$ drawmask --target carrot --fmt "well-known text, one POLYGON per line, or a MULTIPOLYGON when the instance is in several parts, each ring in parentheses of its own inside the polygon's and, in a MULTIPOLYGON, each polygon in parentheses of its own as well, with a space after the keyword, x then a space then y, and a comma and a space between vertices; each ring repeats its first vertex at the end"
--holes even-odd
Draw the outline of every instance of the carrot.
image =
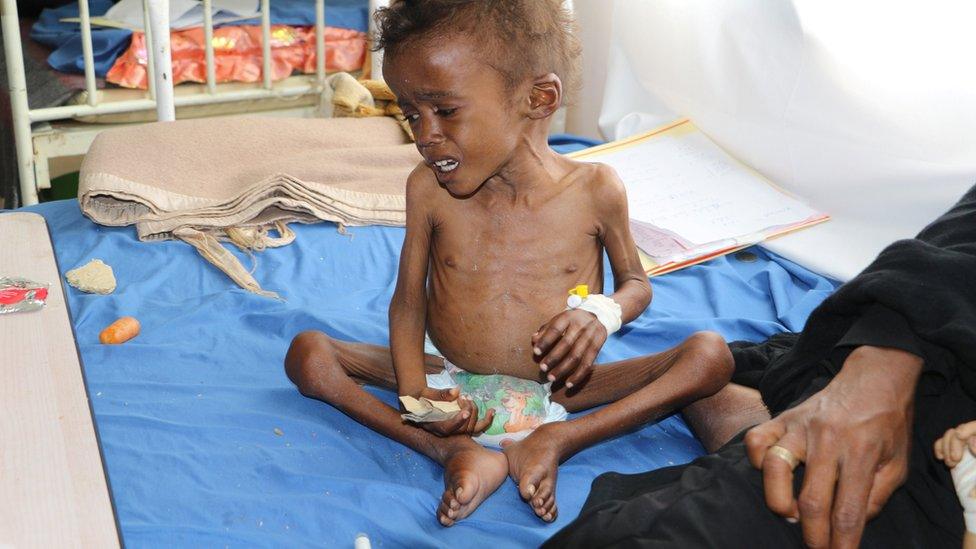
POLYGON ((102 344, 121 344, 137 336, 140 331, 140 324, 138 320, 133 317, 120 317, 101 332, 98 338, 102 344))

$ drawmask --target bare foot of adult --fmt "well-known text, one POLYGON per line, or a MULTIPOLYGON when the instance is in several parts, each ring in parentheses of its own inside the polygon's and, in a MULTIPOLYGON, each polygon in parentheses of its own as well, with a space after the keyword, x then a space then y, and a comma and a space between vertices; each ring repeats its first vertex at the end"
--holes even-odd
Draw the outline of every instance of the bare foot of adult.
POLYGON ((538 517, 547 522, 556 520, 558 513, 555 496, 557 472, 561 454, 559 424, 553 423, 541 426, 520 442, 503 444, 503 451, 508 459, 509 474, 518 486, 521 497, 528 503, 538 517))
POLYGON ((506 456, 500 452, 487 450, 469 438, 465 438, 443 462, 445 490, 437 512, 439 522, 445 526, 451 526, 456 522, 468 516, 490 495, 503 483, 508 473, 508 466, 506 456))

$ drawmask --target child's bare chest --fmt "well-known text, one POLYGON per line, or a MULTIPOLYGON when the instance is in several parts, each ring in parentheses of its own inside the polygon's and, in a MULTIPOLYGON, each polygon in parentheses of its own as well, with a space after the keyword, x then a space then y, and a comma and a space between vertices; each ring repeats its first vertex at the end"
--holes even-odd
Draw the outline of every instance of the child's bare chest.
POLYGON ((541 279, 553 282, 591 274, 600 269, 602 258, 602 246, 593 220, 554 215, 538 217, 499 214, 476 216, 457 216, 446 220, 434 231, 431 249, 431 270, 444 276, 463 277, 468 281, 457 281, 466 286, 472 283, 484 284, 490 287, 505 285, 536 286, 541 279))

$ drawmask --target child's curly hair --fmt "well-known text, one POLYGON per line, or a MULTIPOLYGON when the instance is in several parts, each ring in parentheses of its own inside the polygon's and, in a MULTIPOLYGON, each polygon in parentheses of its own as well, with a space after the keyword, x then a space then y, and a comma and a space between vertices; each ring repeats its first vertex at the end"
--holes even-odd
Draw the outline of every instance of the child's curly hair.
POLYGON ((389 7, 379 9, 374 16, 378 33, 373 38, 375 50, 384 49, 388 55, 395 55, 407 45, 420 38, 443 37, 455 34, 469 35, 484 42, 485 61, 502 74, 511 90, 528 79, 554 72, 563 83, 564 95, 569 95, 578 87, 581 47, 576 30, 576 24, 571 12, 564 7, 562 0, 394 0, 389 7))

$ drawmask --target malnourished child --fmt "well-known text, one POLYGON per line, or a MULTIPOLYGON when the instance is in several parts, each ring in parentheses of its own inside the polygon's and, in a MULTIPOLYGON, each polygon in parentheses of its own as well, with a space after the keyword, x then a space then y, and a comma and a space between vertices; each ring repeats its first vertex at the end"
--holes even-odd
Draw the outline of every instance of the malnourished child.
POLYGON ((624 187, 610 167, 573 161, 552 151, 546 142, 550 120, 563 101, 565 84, 573 79, 580 48, 572 32, 573 22, 559 0, 398 1, 377 13, 379 47, 385 48, 384 77, 398 98, 424 160, 408 177, 406 234, 401 253, 397 284, 390 306, 390 348, 337 341, 318 331, 297 335, 286 357, 286 372, 304 395, 329 403, 359 422, 430 457, 444 466, 444 490, 437 514, 445 527, 467 516, 510 475, 537 516, 548 522, 557 517, 555 491, 558 464, 582 449, 689 405, 723 389, 732 373, 732 358, 722 337, 712 333, 695 333, 678 346, 661 353, 596 366, 592 365, 610 332, 640 315, 652 298, 630 231, 624 187), (358 383, 382 386, 419 401, 455 401, 459 411, 441 422, 412 423, 362 389, 358 383), (605 250, 613 273, 614 291, 603 296, 605 250), (609 405, 583 417, 567 420, 565 414, 605 404, 609 405), (471 437, 502 450, 486 449, 471 437))

